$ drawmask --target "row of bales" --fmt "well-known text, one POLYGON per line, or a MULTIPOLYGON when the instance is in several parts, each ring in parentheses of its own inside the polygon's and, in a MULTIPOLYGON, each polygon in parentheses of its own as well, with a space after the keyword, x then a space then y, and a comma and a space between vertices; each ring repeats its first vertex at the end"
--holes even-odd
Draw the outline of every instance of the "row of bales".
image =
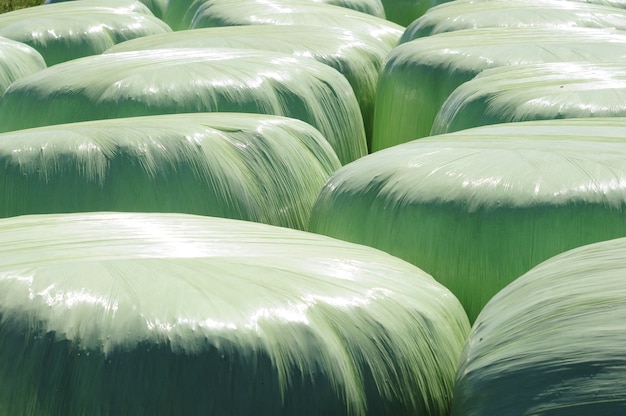
POLYGON ((0 15, 0 415, 399 415, 466 416, 519 415, 620 415, 626 413, 626 87, 626 0, 48 0, 45 4, 0 15))

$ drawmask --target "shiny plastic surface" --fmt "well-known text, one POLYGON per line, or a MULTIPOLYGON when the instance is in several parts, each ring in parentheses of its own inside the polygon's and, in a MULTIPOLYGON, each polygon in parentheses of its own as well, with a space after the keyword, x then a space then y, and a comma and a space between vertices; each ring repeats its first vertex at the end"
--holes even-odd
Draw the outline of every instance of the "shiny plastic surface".
POLYGON ((624 355, 626 340, 626 297, 624 281, 625 273, 626 239, 616 239, 579 248, 549 259, 509 285, 492 299, 478 318, 466 345, 457 376, 452 415, 467 416, 502 414, 583 415, 619 415, 626 410, 626 359, 624 355))
POLYGON ((0 185, 0 217, 48 213, 101 211, 178 212, 241 219, 294 228, 303 229, 308 222, 312 205, 319 191, 331 173, 341 166, 333 150, 323 136, 311 126, 298 120, 266 115, 225 113, 199 113, 128 118, 59 125, 0 134, 0 168, 4 174, 0 185))
POLYGON ((367 154, 367 147, 362 116, 354 93, 346 78, 334 69, 313 60, 273 52, 219 48, 203 49, 181 49, 151 50, 92 56, 57 65, 13 83, 0 102, 0 131, 9 131, 46 125, 100 119, 175 113, 208 112, 236 112, 281 115, 299 119, 316 127, 330 143, 343 164, 367 154))
POLYGON ((340 169, 331 176, 314 205, 311 218, 311 231, 378 248, 411 262, 427 272, 452 290, 465 307, 471 320, 475 319, 481 309, 496 292, 540 262, 563 251, 582 245, 626 235, 626 163, 626 120, 622 118, 592 118, 504 124, 488 126, 420 139, 374 153, 340 169))
POLYGON ((309 233, 248 222, 184 215, 109 213, 27 216, 0 220, 0 403, 11 414, 134 414, 138 415, 337 414, 415 414, 447 415, 456 365, 469 325, 461 306, 450 292, 414 266, 376 250, 309 233))

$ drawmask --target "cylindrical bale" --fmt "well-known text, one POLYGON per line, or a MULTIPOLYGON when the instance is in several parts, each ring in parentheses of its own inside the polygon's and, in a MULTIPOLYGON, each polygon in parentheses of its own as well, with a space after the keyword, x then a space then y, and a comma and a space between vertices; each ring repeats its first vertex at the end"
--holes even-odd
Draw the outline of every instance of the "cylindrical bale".
POLYGON ((117 43, 143 36, 171 32, 170 28, 152 14, 148 8, 139 1, 113 0, 105 2, 90 0, 82 0, 30 7, 0 14, 0 35, 27 44, 40 52, 49 66, 81 57, 99 54, 117 43))
POLYGON ((517 123, 488 126, 417 140, 375 153, 343 167, 331 176, 314 205, 309 230, 381 249, 417 265, 450 289, 460 299, 472 321, 491 297, 510 282, 539 263, 563 251, 586 244, 626 235, 626 139, 626 120, 593 118, 517 123))
POLYGON ((289 0, 288 2, 274 1, 239 0, 235 2, 230 0, 206 0, 199 6, 188 27, 192 29, 211 27, 253 25, 265 24, 274 25, 296 25, 319 26, 327 28, 336 28, 353 27, 358 24, 362 31, 377 39, 384 41, 391 47, 396 46, 404 30, 402 26, 381 18, 346 8, 303 0, 289 0))
POLYGON ((344 75, 352 87, 359 104, 363 118, 366 136, 370 145, 377 80, 385 58, 392 49, 389 45, 360 31, 358 23, 342 29, 313 26, 284 25, 280 26, 266 25, 232 26, 188 30, 144 37, 119 44, 109 49, 108 53, 126 52, 140 50, 168 48, 199 48, 216 47, 245 48, 274 51, 301 57, 309 57, 334 68, 344 75))
MULTIPOLYGON (((155 17, 162 19, 166 10, 167 10, 170 0, 138 0, 140 2, 146 6, 155 17)), ((107 6, 124 2, 136 2, 137 0, 82 0, 82 1, 95 3, 100 2, 98 3, 103 6, 107 6)), ((45 0, 44 4, 48 4, 59 3, 69 1, 75 1, 73 0, 45 0)), ((181 2, 184 0, 176 0, 176 2, 181 2)))
POLYGON ((518 28, 546 27, 555 28, 560 27, 615 28, 621 30, 626 29, 626 10, 618 10, 614 7, 586 2, 555 0, 455 0, 432 8, 428 12, 408 26, 400 39, 401 44, 418 38, 435 34, 468 29, 505 27, 518 28))
POLYGON ((626 287, 624 280, 626 273, 626 239, 621 238, 585 246, 551 258, 517 279, 496 295, 479 316, 466 344, 457 375, 452 415, 456 416, 523 415, 570 416, 587 415, 620 415, 626 413, 626 357, 623 350, 626 340, 626 287))
POLYGON ((458 86, 474 77, 483 70, 502 66, 554 62, 626 62, 626 32, 616 30, 579 28, 566 29, 532 28, 490 28, 456 31, 420 38, 396 47, 389 55, 378 82, 373 126, 372 149, 378 150, 429 135, 436 115, 443 103, 458 86))
POLYGON ((182 49, 150 50, 92 56, 57 65, 13 83, 0 101, 0 131, 10 131, 46 125, 111 118, 177 113, 208 112, 238 112, 280 115, 300 119, 316 127, 330 143, 343 164, 367 154, 367 145, 362 116, 354 93, 346 78, 333 68, 312 60, 274 52, 220 48, 208 49, 182 49))
MULTIPOLYGON (((381 0, 274 0, 262 2, 269 5, 277 9, 295 6, 304 1, 327 4, 351 9, 385 19, 385 14, 383 5, 381 0)), ((196 12, 207 0, 180 0, 170 2, 163 20, 171 26, 175 30, 188 30, 196 12)))
POLYGON ((442 416, 449 414, 455 370, 470 325, 458 300, 434 279, 412 265, 377 250, 305 232, 243 221, 175 214, 91 213, 14 217, 0 222, 0 410, 13 415, 216 415, 424 414, 442 416))
POLYGON ((9 86, 18 79, 33 74, 46 68, 46 64, 42 56, 33 48, 23 43, 14 41, 0 36, 0 55, 3 59, 0 59, 0 98, 9 86))
POLYGON ((441 134, 486 125, 522 121, 575 118, 600 117, 626 117, 626 62, 622 64, 554 63, 500 67, 486 70, 457 88, 443 104, 434 121, 430 135, 441 134))
POLYGON ((199 113, 140 117, 66 124, 0 134, 0 169, 3 179, 0 183, 0 218, 29 214, 106 211, 159 212, 176 212, 215 216, 254 221, 280 226, 302 229, 306 226, 314 200, 330 174, 341 166, 333 150, 321 134, 311 126, 298 120, 266 115, 225 113, 199 113))

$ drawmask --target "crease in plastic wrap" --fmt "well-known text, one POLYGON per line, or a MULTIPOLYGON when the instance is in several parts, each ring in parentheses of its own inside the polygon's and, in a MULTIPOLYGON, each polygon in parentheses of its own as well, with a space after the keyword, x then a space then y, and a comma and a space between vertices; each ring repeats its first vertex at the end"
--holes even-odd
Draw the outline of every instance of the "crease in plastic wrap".
POLYGON ((517 123, 489 126, 417 140, 375 153, 343 167, 331 176, 314 204, 309 229, 314 232, 378 248, 415 264, 446 286, 459 298, 472 322, 491 297, 510 282, 539 263, 561 252, 586 244, 626 235, 626 139, 626 120, 622 118, 593 118, 517 123))
POLYGON ((626 29, 626 10, 622 10, 606 5, 592 4, 592 2, 553 0, 458 0, 445 3, 431 9, 421 17, 408 25, 399 42, 404 43, 419 38, 436 34, 467 29, 507 27, 512 28, 536 28, 543 27, 556 28, 561 27, 566 28, 577 27, 626 29))
POLYGON ((343 164, 367 154, 367 145, 362 117, 357 100, 349 83, 339 72, 328 66, 312 60, 274 52, 220 48, 200 49, 182 49, 149 50, 92 56, 56 65, 12 84, 0 101, 0 131, 11 131, 33 127, 99 119, 178 113, 209 112, 236 112, 280 115, 302 120, 317 128, 330 143, 343 164))
POLYGON ((177 214, 88 213, 80 214, 24 216, 0 220, 0 407, 8 414, 128 414, 145 415, 178 414, 192 415, 283 414, 419 414, 448 415, 457 363, 470 326, 458 299, 428 275, 412 265, 374 249, 295 230, 242 221, 177 214))
POLYGON ((49 66, 81 57, 100 54, 117 43, 143 36, 171 32, 171 28, 157 18, 140 1, 132 2, 125 0, 111 0, 106 2, 89 0, 83 0, 30 7, 0 14, 0 35, 32 46, 41 54, 49 66))
POLYGON ((624 279, 626 272, 626 239, 622 238, 584 246, 551 258, 517 279, 494 297, 479 316, 466 344, 457 376, 452 415, 468 416, 502 414, 581 415, 617 415, 626 412, 626 357, 623 350, 626 340, 626 285, 624 279))
POLYGON ((404 31, 404 27, 382 18, 343 7, 303 0, 291 0, 287 1, 273 0, 262 1, 254 0, 208 0, 201 3, 195 12, 189 25, 190 29, 213 27, 250 25, 294 25, 317 26, 328 28, 341 28, 359 26, 360 30, 375 38, 383 41, 391 47, 395 47, 404 31))
POLYGON ((15 81, 20 78, 33 74, 46 68, 46 64, 42 56, 33 48, 23 43, 14 41, 0 36, 0 56, 3 56, 0 60, 0 98, 9 86, 15 81))
POLYGON ((151 116, 58 125, 0 134, 0 171, 3 177, 0 192, 0 217, 34 214, 99 211, 176 212, 232 218, 302 229, 307 225, 314 200, 330 174, 341 166, 333 150, 323 136, 311 126, 298 120, 274 116, 236 113, 191 114, 151 116))
POLYGON ((626 117, 626 64, 578 63, 548 63, 494 68, 482 72, 474 78, 455 89, 442 106, 435 118, 431 132, 432 135, 452 132, 485 125, 522 121, 594 117, 626 117))
POLYGON ((286 53, 300 57, 308 57, 332 67, 344 75, 354 90, 363 117, 366 136, 370 144, 377 81, 385 58, 392 48, 386 43, 361 32, 358 24, 341 29, 316 26, 297 26, 293 25, 283 26, 261 25, 219 27, 188 30, 178 32, 149 36, 119 44, 109 49, 109 53, 127 52, 139 50, 169 48, 193 48, 222 47, 264 50, 286 53))
POLYGON ((465 30, 439 34, 417 39, 397 46, 389 55, 378 82, 375 108, 372 147, 374 151, 429 135, 437 112, 448 97, 458 86, 474 77, 483 70, 503 66, 557 62, 620 62, 626 58, 626 32, 603 28, 592 29, 586 28, 490 28, 465 30))

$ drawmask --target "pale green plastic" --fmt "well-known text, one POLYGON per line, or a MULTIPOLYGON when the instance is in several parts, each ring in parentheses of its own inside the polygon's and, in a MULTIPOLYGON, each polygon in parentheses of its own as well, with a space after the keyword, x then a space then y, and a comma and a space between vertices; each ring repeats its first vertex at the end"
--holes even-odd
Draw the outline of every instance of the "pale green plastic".
POLYGON ((14 41, 0 36, 0 56, 3 56, 0 60, 0 97, 4 94, 5 90, 16 80, 29 75, 33 74, 46 68, 46 64, 42 56, 34 49, 23 43, 14 41))
POLYGON ((582 245, 626 235, 626 118, 593 119, 573 119, 493 125, 417 140, 377 152, 341 168, 331 176, 314 205, 309 229, 329 236, 376 247, 417 265, 446 286, 459 298, 472 322, 491 297, 510 282, 539 263, 561 252, 582 245))
POLYGON ((626 250, 626 239, 621 238, 585 246, 549 259, 513 282, 494 297, 479 316, 465 347, 457 376, 452 416, 529 415, 564 416, 601 415, 620 415, 626 411, 626 359, 623 354, 626 341, 626 287, 624 283, 626 250))
POLYGON ((231 26, 188 30, 145 37, 129 41, 114 46, 106 52, 112 53, 165 48, 193 48, 220 47, 247 48, 280 52, 300 57, 309 57, 328 65, 342 73, 350 83, 356 95, 363 117, 366 136, 370 144, 377 81, 385 58, 392 48, 384 42, 361 32, 358 23, 342 29, 317 26, 307 26, 285 25, 279 26, 267 25, 231 26))
POLYGON ((203 49, 184 49, 151 50, 92 56, 57 65, 13 83, 0 101, 0 131, 10 131, 47 125, 101 119, 160 114, 202 112, 238 112, 280 115, 300 119, 316 127, 330 143, 343 164, 367 154, 367 146, 362 116, 354 92, 345 77, 331 67, 312 60, 274 52, 219 48, 203 49))
POLYGON ((483 71, 473 79, 459 86, 443 104, 434 121, 431 135, 452 132, 485 125, 521 121, 594 117, 626 117, 626 64, 578 63, 548 63, 546 64, 522 65, 511 67, 499 67, 483 71))
POLYGON ((458 30, 482 28, 510 27, 527 28, 549 27, 554 28, 561 27, 565 28, 576 27, 626 29, 626 10, 618 10, 614 7, 583 1, 545 0, 456 0, 439 5, 431 9, 421 17, 413 22, 408 26, 400 39, 401 44, 421 37, 458 30))
POLYGON ((396 46, 405 28, 388 20, 350 9, 312 1, 301 0, 277 1, 267 1, 259 2, 255 0, 207 0, 199 6, 188 27, 194 29, 210 27, 237 26, 256 24, 283 25, 298 25, 319 26, 327 28, 348 28, 358 25, 362 31, 377 39, 384 41, 391 47, 396 46))
POLYGON ((474 77, 483 70, 501 66, 555 62, 621 62, 626 60, 626 32, 601 28, 596 29, 580 28, 565 29, 533 28, 490 28, 466 30, 444 33, 417 39, 400 45, 389 54, 378 83, 374 117, 374 127, 371 148, 375 151, 429 135, 436 115, 443 103, 458 86, 474 77))
MULTIPOLYGON (((162 19, 170 1, 171 0, 138 0, 147 7, 154 16, 160 19, 162 19)), ((116 3, 120 2, 134 2, 137 0, 81 0, 84 1, 89 1, 98 2, 104 6, 109 6, 116 3)), ((46 0, 43 4, 48 4, 59 3, 67 1, 75 1, 73 0, 46 0)), ((177 2, 183 1, 185 0, 174 0, 177 2)))
MULTIPOLYGON (((185 30, 189 29, 194 16, 200 7, 205 3, 210 2, 210 0, 178 0, 170 2, 163 20, 170 25, 175 30, 185 30)), ((311 2, 327 4, 351 9, 384 19, 385 15, 384 9, 381 0, 304 0, 306 2, 311 2)), ((271 0, 256 3, 267 5, 275 9, 288 8, 294 5, 298 5, 302 0, 271 0)), ((249 13, 254 13, 257 6, 253 6, 249 13)), ((230 3, 236 4, 240 1, 234 1, 230 3)))
POLYGON ((104 1, 98 0, 81 0, 35 6, 0 14, 0 35, 27 44, 40 52, 49 66, 81 57, 99 54, 117 43, 143 36, 170 32, 171 30, 167 25, 153 15, 147 7, 139 1, 117 0, 104 1))
POLYGON ((215 216, 255 221, 280 226, 302 229, 306 226, 314 200, 330 174, 341 166, 333 150, 321 134, 311 126, 298 120, 266 115, 227 113, 200 113, 127 118, 59 125, 0 134, 0 170, 4 173, 0 185, 0 217, 30 214, 101 211, 176 212, 215 216))
POLYGON ((455 371, 469 325, 461 305, 450 292, 418 268, 379 251, 313 234, 250 222, 177 214, 92 213, 17 217, 0 220, 0 415, 251 415, 350 415, 379 414, 448 415, 455 371))

